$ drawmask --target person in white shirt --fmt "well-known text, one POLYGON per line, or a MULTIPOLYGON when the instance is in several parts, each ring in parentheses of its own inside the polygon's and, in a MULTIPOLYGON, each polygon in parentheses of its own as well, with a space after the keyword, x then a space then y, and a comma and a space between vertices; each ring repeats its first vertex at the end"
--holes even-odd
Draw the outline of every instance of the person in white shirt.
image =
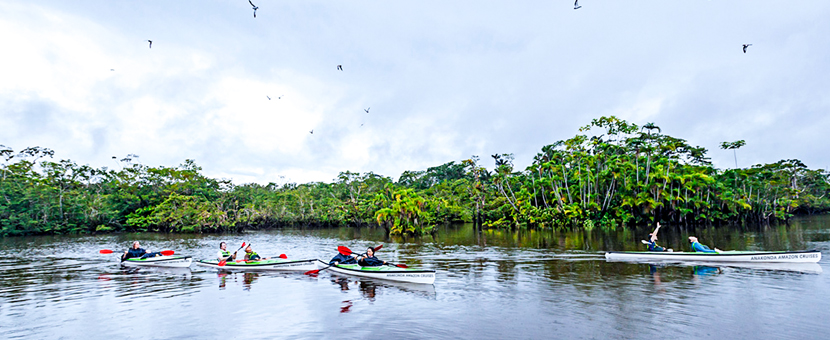
POLYGON ((231 261, 235 260, 236 256, 236 252, 235 251, 232 255, 228 250, 227 252, 227 246, 225 242, 223 241, 224 242, 220 242, 220 249, 217 254, 217 258, 220 262, 223 261, 231 261))

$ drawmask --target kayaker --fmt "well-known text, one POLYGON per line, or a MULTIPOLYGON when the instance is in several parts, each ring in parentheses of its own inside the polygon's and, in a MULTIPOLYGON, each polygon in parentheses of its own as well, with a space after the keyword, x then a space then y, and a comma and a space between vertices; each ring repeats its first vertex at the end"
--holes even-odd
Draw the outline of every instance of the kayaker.
POLYGON ((217 254, 217 259, 220 261, 232 261, 236 259, 236 252, 232 253, 232 254, 227 250, 227 246, 225 242, 224 241, 219 244, 220 249, 217 254))
POLYGON ((386 265, 387 263, 386 261, 382 261, 374 256, 374 249, 371 247, 369 247, 364 255, 359 256, 357 259, 359 265, 364 266, 377 266, 386 265))
POLYGON ((691 248, 693 252, 717 253, 719 253, 722 251, 716 248, 713 250, 711 249, 707 246, 700 243, 699 242, 697 238, 693 236, 689 236, 689 240, 691 244, 691 248))
POLYGON ((244 257, 244 260, 249 262, 253 262, 267 260, 270 258, 261 258, 257 253, 253 251, 251 246, 249 244, 245 249, 246 253, 244 257))
POLYGON ((353 254, 346 255, 339 253, 337 255, 330 260, 329 265, 346 264, 355 264, 357 263, 356 256, 353 254))
POLYGON ((161 256, 161 253, 157 252, 150 252, 144 249, 140 248, 140 244, 139 241, 134 241, 132 247, 126 251, 122 257, 122 261, 132 258, 146 258, 150 257, 161 256))
POLYGON ((657 234, 659 230, 660 226, 661 227, 659 222, 658 221, 657 226, 653 232, 649 234, 649 241, 647 241, 643 240, 642 242, 648 246, 648 251, 662 252, 665 251, 672 252, 673 250, 672 249, 668 249, 660 246, 656 244, 657 238, 657 234))

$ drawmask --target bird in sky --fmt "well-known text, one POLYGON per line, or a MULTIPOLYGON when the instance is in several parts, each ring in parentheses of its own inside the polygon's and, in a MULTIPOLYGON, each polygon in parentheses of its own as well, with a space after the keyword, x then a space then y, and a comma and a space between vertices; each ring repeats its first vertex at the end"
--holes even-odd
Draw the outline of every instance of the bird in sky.
POLYGON ((748 47, 753 45, 751 44, 745 44, 741 45, 743 46, 743 53, 746 53, 748 47))
POLYGON ((280 99, 285 95, 282 95, 277 98, 280 99))
POLYGON ((114 69, 110 69, 110 71, 116 71, 114 69))
POLYGON ((343 71, 342 66, 343 65, 337 65, 337 70, 343 71))
POLYGON ((253 9, 253 17, 256 18, 256 11, 258 8, 257 6, 253 4, 251 0, 249 0, 249 2, 251 5, 253 9))
POLYGON ((365 124, 361 123, 360 127, 361 127, 365 124))
POLYGON ((583 6, 578 5, 578 0, 575 0, 574 6, 574 10, 580 9, 583 6))
POLYGON ((153 44, 152 40, 147 40, 145 41, 149 42, 149 48, 152 48, 152 42, 153 44))
POLYGON ((363 110, 367 113, 369 113, 370 108, 368 108, 363 110))
POLYGON ((271 97, 269 96, 265 96, 269 99, 267 100, 271 100, 271 97))
POLYGON ((310 132, 310 134, 313 134, 313 128, 310 132))

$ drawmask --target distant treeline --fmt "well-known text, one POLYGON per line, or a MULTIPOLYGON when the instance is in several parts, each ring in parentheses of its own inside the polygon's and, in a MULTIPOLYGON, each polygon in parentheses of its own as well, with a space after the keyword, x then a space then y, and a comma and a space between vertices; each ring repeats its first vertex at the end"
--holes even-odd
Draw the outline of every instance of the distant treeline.
MULTIPOLYGON (((793 159, 744 168, 722 170, 712 167, 705 148, 689 146, 685 140, 661 134, 660 128, 650 123, 641 127, 613 117, 601 117, 580 130, 580 134, 598 130, 599 135, 582 134, 543 147, 530 165, 520 172, 514 168, 512 154, 493 155, 495 171, 486 170, 478 157, 416 171, 405 171, 397 180, 372 173, 341 172, 333 183, 246 184, 240 185, 203 176, 200 168, 191 159, 176 167, 151 167, 134 162, 135 154, 120 160, 122 169, 94 168, 67 160, 53 162, 54 151, 34 146, 17 152, 0 145, 0 155, 4 161, 0 170, 0 236, 13 235, 80 233, 121 231, 212 232, 290 226, 380 226, 395 234, 418 234, 430 232, 437 223, 476 222, 487 228, 610 228, 659 222, 690 225, 715 225, 725 223, 753 223, 785 220, 795 215, 830 211, 828 172, 808 169, 801 161, 793 159)), ((736 152, 745 142, 723 142, 722 148, 736 152)))

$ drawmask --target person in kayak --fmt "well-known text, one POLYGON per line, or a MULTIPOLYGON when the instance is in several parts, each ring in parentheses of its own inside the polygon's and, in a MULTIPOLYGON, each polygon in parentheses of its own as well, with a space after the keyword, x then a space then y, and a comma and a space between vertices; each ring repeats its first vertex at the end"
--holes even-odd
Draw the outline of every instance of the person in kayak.
POLYGON ((649 241, 643 240, 641 241, 648 246, 648 251, 661 252, 666 251, 671 252, 674 250, 665 248, 660 246, 656 244, 657 238, 657 234, 661 226, 658 221, 657 226, 653 232, 649 234, 649 241))
POLYGON ((150 257, 161 256, 163 255, 159 252, 150 252, 144 249, 140 248, 140 244, 139 241, 134 241, 132 247, 126 251, 122 257, 122 261, 132 258, 138 258, 142 259, 150 257))
POLYGON ((380 266, 388 264, 386 261, 382 261, 374 256, 374 249, 371 247, 369 247, 364 255, 359 256, 357 259, 358 264, 361 266, 380 266))
POLYGON ((245 261, 249 262, 253 262, 267 260, 270 258, 261 258, 257 253, 253 251, 252 247, 249 244, 245 249, 246 255, 245 253, 244 259, 245 261))
POLYGON ((717 253, 719 253, 722 251, 716 248, 713 250, 711 249, 707 246, 700 243, 699 242, 697 238, 693 236, 689 236, 689 240, 691 244, 691 248, 693 252, 717 253))
POLYGON ((355 264, 357 263, 356 256, 353 254, 346 255, 339 253, 337 255, 330 260, 329 265, 346 264, 355 264))
POLYGON ((220 261, 232 261, 236 259, 236 257, 237 253, 235 252, 231 254, 227 249, 227 245, 224 241, 219 244, 220 249, 217 254, 217 259, 220 261))

